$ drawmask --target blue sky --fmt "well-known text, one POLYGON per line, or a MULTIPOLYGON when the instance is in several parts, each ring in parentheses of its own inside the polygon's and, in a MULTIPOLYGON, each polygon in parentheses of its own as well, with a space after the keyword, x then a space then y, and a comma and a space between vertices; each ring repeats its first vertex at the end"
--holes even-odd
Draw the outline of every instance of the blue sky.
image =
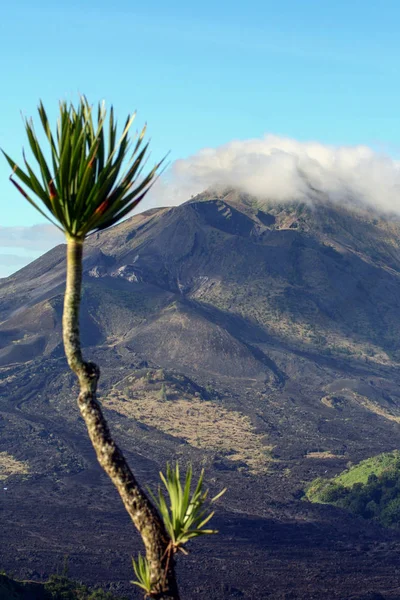
MULTIPOLYGON (((56 117, 58 99, 75 100, 84 92, 93 103, 103 99, 113 104, 122 122, 129 110, 138 109, 138 125, 147 121, 154 161, 171 149, 171 160, 186 158, 205 147, 215 148, 236 139, 245 140, 271 133, 301 141, 314 140, 327 144, 366 144, 398 156, 400 101, 399 35, 400 6, 397 1, 384 0, 380 2, 288 0, 234 2, 205 0, 195 4, 176 0, 139 3, 123 0, 84 0, 80 1, 16 0, 3 6, 0 23, 0 71, 3 83, 0 101, 0 145, 17 160, 25 140, 20 112, 35 116, 38 99, 42 99, 50 114, 56 117)), ((43 221, 19 196, 8 181, 9 167, 0 159, 1 226, 9 228, 30 226, 43 221)), ((13 252, 33 256, 39 251, 14 245, 13 252)))

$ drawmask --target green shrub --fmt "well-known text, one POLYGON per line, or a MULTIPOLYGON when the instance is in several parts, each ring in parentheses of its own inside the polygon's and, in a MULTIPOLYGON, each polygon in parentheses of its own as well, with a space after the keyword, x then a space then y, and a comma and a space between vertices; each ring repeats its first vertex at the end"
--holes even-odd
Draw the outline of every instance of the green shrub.
POLYGON ((86 586, 78 583, 70 579, 64 575, 52 575, 46 583, 45 582, 44 588, 47 597, 52 600, 118 600, 115 596, 101 589, 91 590, 86 586))
POLYGON ((312 502, 333 504, 356 514, 366 519, 373 519, 385 526, 400 528, 400 460, 398 451, 382 454, 350 467, 341 474, 332 479, 319 478, 310 483, 306 490, 306 497, 312 502))

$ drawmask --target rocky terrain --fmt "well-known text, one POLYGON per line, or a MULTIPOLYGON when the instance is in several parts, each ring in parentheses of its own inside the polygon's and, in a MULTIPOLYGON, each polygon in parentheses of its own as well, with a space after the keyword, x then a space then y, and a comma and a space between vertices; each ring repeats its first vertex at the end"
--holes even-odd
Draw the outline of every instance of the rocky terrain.
MULTIPOLYGON (((159 467, 174 459, 206 467, 207 481, 212 491, 228 486, 214 521, 221 534, 193 545, 193 553, 181 560, 179 568, 183 600, 235 598, 310 599, 400 599, 400 536, 333 507, 307 503, 301 497, 305 484, 320 475, 333 476, 351 463, 400 446, 399 346, 400 322, 400 221, 351 204, 338 206, 317 198, 310 204, 278 205, 229 190, 203 193, 181 206, 146 211, 103 233, 90 236, 86 245, 81 327, 86 356, 101 365, 100 397, 115 435, 140 481, 155 486, 159 467)), ((37 579, 55 570, 68 554, 71 576, 140 598, 132 587, 130 557, 141 545, 110 483, 99 469, 75 404, 77 386, 65 363, 61 342, 61 315, 65 271, 64 246, 59 246, 12 276, 0 281, 0 506, 2 529, 0 566, 21 576, 37 579)))

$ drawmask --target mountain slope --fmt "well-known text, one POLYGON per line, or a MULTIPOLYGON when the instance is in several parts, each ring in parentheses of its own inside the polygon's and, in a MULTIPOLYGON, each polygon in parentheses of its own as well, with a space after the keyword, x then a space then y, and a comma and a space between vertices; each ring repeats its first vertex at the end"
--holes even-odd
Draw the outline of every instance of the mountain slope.
MULTIPOLYGON (((121 446, 125 449, 141 479, 154 481, 159 466, 174 457, 206 465, 211 487, 227 484, 231 492, 222 500, 227 515, 239 512, 277 519, 326 519, 324 510, 332 510, 332 536, 337 525, 335 509, 305 507, 295 500, 304 483, 327 472, 332 476, 343 469, 348 460, 356 461, 400 445, 399 353, 396 342, 400 334, 400 223, 356 206, 341 206, 317 199, 311 205, 263 203, 235 191, 203 193, 180 207, 152 209, 88 240, 84 258, 82 336, 86 355, 99 363, 102 371, 99 395, 121 446)), ((53 506, 60 506, 77 495, 80 527, 87 527, 88 499, 96 489, 96 510, 103 514, 113 492, 98 469, 75 405, 76 383, 67 369, 61 344, 62 295, 64 286, 64 247, 60 246, 0 283, 0 449, 27 466, 29 473, 8 475, 7 484, 15 489, 15 498, 24 496, 24 510, 36 520, 34 508, 39 494, 51 495, 53 506), (28 485, 32 500, 25 500, 28 485)), ((49 532, 53 555, 61 551, 49 532)), ((363 527, 346 517, 360 536, 363 527)), ((7 535, 16 535, 15 548, 20 535, 11 527, 7 535)), ((65 527, 58 524, 59 538, 66 534, 65 527)))

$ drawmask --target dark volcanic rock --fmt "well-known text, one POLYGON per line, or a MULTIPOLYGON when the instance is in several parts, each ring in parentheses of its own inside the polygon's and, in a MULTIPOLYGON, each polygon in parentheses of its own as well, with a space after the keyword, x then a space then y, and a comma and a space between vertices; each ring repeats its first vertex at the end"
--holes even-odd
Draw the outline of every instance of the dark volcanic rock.
MULTIPOLYGON (((196 468, 205 465, 211 491, 228 486, 215 520, 221 535, 199 543, 191 556, 179 564, 183 598, 217 600, 224 598, 292 598, 301 599, 400 598, 398 583, 400 536, 329 506, 310 506, 300 499, 304 484, 317 476, 334 475, 351 462, 400 446, 399 338, 400 332, 400 223, 357 208, 346 208, 323 203, 277 206, 231 191, 225 194, 203 194, 182 206, 148 211, 86 241, 81 326, 85 354, 101 366, 100 395, 112 428, 141 482, 155 484, 158 470, 169 459, 191 460, 196 468)), ((95 583, 108 583, 137 597, 127 582, 132 578, 129 558, 140 546, 110 484, 99 469, 75 404, 76 384, 65 363, 61 343, 61 321, 65 271, 64 246, 59 246, 0 284, 0 450, 16 460, 1 493, 2 531, 0 565, 22 575, 30 571, 53 572, 68 553, 71 575, 95 583), (26 474, 14 466, 26 465, 26 474)))

